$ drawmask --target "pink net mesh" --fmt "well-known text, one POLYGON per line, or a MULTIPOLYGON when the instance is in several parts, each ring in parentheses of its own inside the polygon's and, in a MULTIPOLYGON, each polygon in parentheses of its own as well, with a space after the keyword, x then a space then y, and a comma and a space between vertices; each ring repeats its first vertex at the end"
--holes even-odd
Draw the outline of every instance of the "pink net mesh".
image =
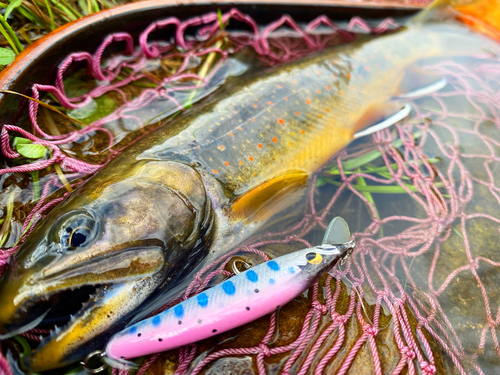
MULTIPOLYGON (((500 360, 497 328, 500 321, 500 298, 496 292, 496 275, 500 260, 494 244, 498 242, 500 190, 496 185, 500 123, 499 99, 500 61, 494 55, 475 58, 448 60, 429 64, 426 68, 446 78, 449 84, 445 89, 412 102, 414 110, 411 116, 395 127, 374 134, 370 143, 347 148, 334 158, 331 166, 316 176, 309 190, 307 208, 302 220, 285 232, 268 234, 258 242, 240 248, 202 270, 188 287, 183 298, 187 298, 205 288, 214 276, 231 276, 224 268, 234 255, 249 253, 268 260, 264 251, 269 245, 286 244, 301 247, 310 245, 304 238, 313 231, 325 227, 347 198, 351 206, 359 203, 369 225, 361 225, 353 236, 357 242, 356 250, 344 265, 335 269, 312 288, 310 306, 298 334, 287 345, 275 345, 278 313, 270 315, 268 331, 258 345, 250 347, 230 347, 200 355, 195 344, 180 349, 175 374, 199 374, 221 359, 253 355, 259 375, 270 371, 268 357, 283 355, 278 370, 285 374, 328 373, 354 373, 360 366, 375 374, 391 373, 434 374, 443 369, 459 373, 488 373, 500 360), (395 187, 406 198, 388 214, 381 214, 365 185, 395 187), (351 160, 375 152, 381 165, 369 171, 352 166, 351 160), (333 179, 338 187, 325 205, 325 192, 316 186, 325 179, 333 179), (437 156, 441 161, 431 164, 429 156, 437 156), (369 365, 361 364, 360 358, 368 358, 369 365)), ((188 26, 199 26, 201 34, 208 39, 219 27, 216 13, 182 22, 173 18, 153 23, 140 37, 140 48, 134 49, 131 37, 124 33, 109 36, 94 55, 82 53, 69 56, 62 65, 55 86, 33 85, 33 96, 38 97, 40 91, 51 92, 66 108, 76 108, 108 91, 121 92, 123 86, 141 76, 141 68, 147 59, 170 54, 173 46, 148 42, 149 32, 172 24, 177 27, 176 43, 188 51, 182 56, 186 64, 190 56, 215 52, 225 57, 228 53, 216 48, 199 50, 195 41, 184 40, 184 32, 188 26), (64 93, 63 74, 72 61, 87 60, 90 74, 111 84, 97 87, 79 98, 68 98, 64 93), (129 59, 113 60, 103 69, 101 59, 105 47, 115 41, 126 41, 129 59), (128 82, 110 83, 124 67, 133 71, 128 82)), ((224 16, 250 24, 254 34, 233 36, 236 47, 250 46, 270 64, 289 60, 323 47, 333 35, 349 41, 353 31, 382 32, 397 25, 390 19, 375 27, 355 17, 343 31, 322 16, 303 29, 286 16, 260 31, 250 17, 233 10, 224 16), (300 40, 272 39, 272 31, 285 23, 301 35, 300 40), (318 35, 313 32, 322 23, 332 28, 328 35, 318 35)), ((52 159, 4 170, 0 173, 41 169, 52 163, 60 163, 64 170, 94 173, 99 167, 70 158, 59 150, 58 145, 71 142, 90 131, 100 130, 111 118, 126 117, 130 106, 143 106, 153 97, 168 95, 158 81, 158 88, 145 90, 134 103, 127 101, 112 114, 79 131, 60 136, 45 134, 36 123, 38 105, 32 102, 29 109, 33 125, 42 138, 38 138, 13 125, 5 125, 2 131, 2 151, 7 158, 19 156, 8 145, 8 132, 14 131, 53 150, 52 159)), ((31 221, 39 218, 63 198, 46 202, 51 186, 61 186, 54 176, 44 187, 41 199, 25 222, 23 239, 28 235, 31 221)), ((206 83, 206 78, 190 76, 180 69, 169 80, 192 78, 206 83)), ((156 354, 145 361, 137 373, 143 374, 160 356, 156 354)), ((11 374, 6 359, 0 356, 0 372, 11 374)), ((3 265, 16 248, 1 251, 0 260, 3 265)), ((23 334, 32 340, 43 331, 23 334)), ((114 375, 128 371, 113 369, 114 375)))

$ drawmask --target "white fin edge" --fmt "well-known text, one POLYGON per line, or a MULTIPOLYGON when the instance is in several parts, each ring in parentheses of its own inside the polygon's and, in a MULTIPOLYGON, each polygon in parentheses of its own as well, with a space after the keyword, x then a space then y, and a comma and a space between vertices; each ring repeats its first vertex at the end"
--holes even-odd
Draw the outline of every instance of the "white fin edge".
POLYGON ((27 324, 8 333, 0 335, 0 340, 4 340, 6 339, 25 332, 37 327, 40 323, 43 320, 50 310, 50 309, 31 322, 27 324))
POLYGON ((133 362, 123 359, 117 360, 119 359, 113 359, 109 357, 106 355, 104 355, 103 360, 108 366, 122 370, 127 370, 138 369, 139 365, 133 362))
POLYGON ((362 131, 355 133, 353 137, 356 139, 376 132, 384 129, 395 124, 400 121, 407 117, 410 113, 413 107, 409 104, 406 104, 401 110, 385 120, 381 122, 371 126, 367 128, 362 131))
POLYGON ((428 86, 424 87, 421 88, 414 91, 403 94, 397 96, 397 98, 411 98, 418 97, 430 94, 438 91, 445 87, 448 83, 446 79, 444 78, 443 78, 438 81, 428 86))

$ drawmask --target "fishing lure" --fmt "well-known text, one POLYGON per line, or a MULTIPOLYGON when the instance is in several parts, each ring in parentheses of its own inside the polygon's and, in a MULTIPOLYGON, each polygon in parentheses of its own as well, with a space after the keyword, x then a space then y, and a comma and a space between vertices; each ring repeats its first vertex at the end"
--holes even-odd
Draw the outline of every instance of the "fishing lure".
POLYGON ((114 335, 106 346, 107 358, 118 361, 169 350, 204 339, 240 326, 272 312, 295 298, 317 281, 321 274, 349 255, 356 244, 351 240, 348 225, 341 217, 335 217, 330 224, 321 245, 300 250, 261 264, 245 271, 201 293, 190 298, 159 314, 138 323, 114 335))

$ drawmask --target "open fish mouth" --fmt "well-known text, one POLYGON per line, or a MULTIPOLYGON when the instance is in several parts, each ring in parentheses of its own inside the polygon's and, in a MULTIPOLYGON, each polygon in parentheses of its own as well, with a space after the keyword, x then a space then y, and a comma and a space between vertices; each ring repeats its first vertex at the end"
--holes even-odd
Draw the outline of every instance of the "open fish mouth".
POLYGON ((161 273, 165 262, 163 250, 157 246, 148 248, 133 248, 113 254, 99 257, 92 262, 85 262, 60 271, 53 271, 59 267, 51 267, 44 277, 43 270, 29 276, 17 277, 19 267, 11 267, 9 271, 0 287, 0 296, 4 303, 0 313, 2 325, 2 340, 35 327, 50 331, 49 335, 43 339, 35 351, 24 359, 26 367, 35 371, 41 371, 51 368, 63 366, 76 360, 86 352, 86 343, 97 336, 105 334, 110 327, 117 324, 151 293, 159 283, 161 278, 154 276, 161 273), (141 294, 143 298, 132 299, 134 293, 141 294), (134 292, 142 286, 142 292, 134 292))

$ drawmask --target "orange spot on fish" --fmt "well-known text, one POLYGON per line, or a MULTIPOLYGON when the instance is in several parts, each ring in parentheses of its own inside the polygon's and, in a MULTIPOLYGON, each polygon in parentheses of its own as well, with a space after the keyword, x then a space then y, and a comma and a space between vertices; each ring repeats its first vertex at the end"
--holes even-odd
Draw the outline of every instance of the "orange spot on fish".
POLYGON ((224 163, 226 166, 230 166, 230 163, 227 161, 226 161, 224 163))
POLYGON ((269 105, 273 105, 274 103, 271 101, 268 102, 269 105))
POLYGON ((333 78, 335 78, 336 80, 337 76, 336 74, 332 74, 333 78))
POLYGON ((301 114, 297 111, 295 111, 295 115, 298 116, 301 114))
POLYGON ((284 97, 284 100, 287 101, 289 99, 286 97, 284 97))
POLYGON ((228 134, 232 137, 234 137, 234 134, 231 132, 228 134))
POLYGON ((278 141, 276 137, 273 137, 272 140, 275 144, 277 141, 278 141))
POLYGON ((296 82, 295 80, 291 82, 295 85, 297 84, 297 81, 296 82))
POLYGON ((311 103, 312 102, 308 99, 306 99, 306 104, 310 105, 311 103))
POLYGON ((293 136, 294 136, 295 133, 294 132, 290 132, 290 135, 293 136))
POLYGON ((252 107, 257 108, 257 105, 255 104, 252 105, 254 106, 252 107))
POLYGON ((251 121, 254 122, 256 120, 253 118, 251 118, 251 121))
POLYGON ((370 71, 371 70, 369 66, 366 66, 364 67, 365 71, 370 71))
POLYGON ((240 126, 236 128, 239 130, 242 131, 242 128, 240 126))
POLYGON ((243 161, 239 161, 240 165, 243 165, 243 161))
POLYGON ((262 149, 263 148, 262 143, 261 145, 259 142, 258 147, 262 149))
POLYGON ((212 172, 216 174, 218 174, 218 171, 215 169, 213 169, 212 172))
POLYGON ((325 108, 325 111, 328 112, 331 110, 329 108, 325 108))
POLYGON ((282 125, 284 124, 284 120, 280 118, 279 117, 278 122, 281 126, 282 125))
POLYGON ((331 86, 326 86, 326 89, 329 90, 331 89, 331 86))
POLYGON ((216 147, 221 151, 224 151, 226 147, 224 145, 220 145, 216 147))
POLYGON ((233 112, 236 114, 239 112, 236 110, 233 112))
POLYGON ((304 134, 305 134, 305 130, 301 130, 301 133, 304 134))
POLYGON ((279 86, 277 87, 281 89, 283 87, 281 85, 277 85, 279 86))
POLYGON ((318 118, 320 118, 321 120, 322 116, 321 113, 320 115, 319 113, 318 118))
POLYGON ((251 156, 250 156, 248 158, 250 161, 254 161, 254 158, 251 156))
POLYGON ((351 74, 348 74, 346 75, 347 79, 351 79, 351 74))
POLYGON ((339 95, 343 96, 345 94, 343 93, 345 92, 341 91, 340 90, 339 95))
POLYGON ((202 147, 198 146, 195 148, 199 149, 202 147))
POLYGON ((320 94, 318 93, 322 92, 318 89, 316 91, 316 93, 320 94))
POLYGON ((293 142, 289 142, 289 145, 292 146, 293 146, 293 142))

